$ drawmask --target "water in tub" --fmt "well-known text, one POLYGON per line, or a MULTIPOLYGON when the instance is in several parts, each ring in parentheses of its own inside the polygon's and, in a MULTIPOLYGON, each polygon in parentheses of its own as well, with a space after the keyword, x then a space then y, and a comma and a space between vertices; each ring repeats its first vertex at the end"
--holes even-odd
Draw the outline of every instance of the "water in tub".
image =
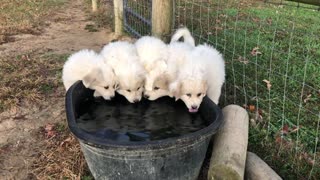
POLYGON ((187 109, 183 103, 179 101, 177 102, 170 98, 161 98, 155 101, 142 100, 141 102, 133 104, 127 102, 124 98, 117 94, 116 98, 111 101, 107 101, 102 99, 91 99, 81 104, 80 114, 77 120, 77 123, 80 128, 98 137, 105 138, 116 141, 149 141, 165 139, 172 137, 175 137, 194 132, 203 128, 209 125, 201 117, 200 113, 189 113, 187 109))

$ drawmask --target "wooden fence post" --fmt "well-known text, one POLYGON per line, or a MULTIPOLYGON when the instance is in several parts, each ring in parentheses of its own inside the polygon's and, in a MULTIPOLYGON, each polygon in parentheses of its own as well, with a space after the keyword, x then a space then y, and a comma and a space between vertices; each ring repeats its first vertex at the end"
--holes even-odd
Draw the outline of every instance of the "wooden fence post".
POLYGON ((118 36, 122 35, 123 31, 123 0, 113 0, 114 4, 114 12, 115 28, 115 35, 118 36))
POLYGON ((152 0, 152 35, 160 38, 165 41, 168 41, 171 34, 172 25, 174 8, 174 0, 152 0))
POLYGON ((97 3, 97 0, 92 0, 92 11, 95 12, 97 11, 97 5, 98 7, 97 3))

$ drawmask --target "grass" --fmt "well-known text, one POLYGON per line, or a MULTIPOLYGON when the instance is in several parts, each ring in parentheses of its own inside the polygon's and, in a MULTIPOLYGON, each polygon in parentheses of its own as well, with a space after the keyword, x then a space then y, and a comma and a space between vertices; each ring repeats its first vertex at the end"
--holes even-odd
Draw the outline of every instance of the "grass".
POLYGON ((83 155, 80 149, 80 145, 76 139, 71 134, 69 130, 67 129, 66 122, 62 122, 64 123, 59 123, 40 128, 37 139, 40 141, 45 142, 44 146, 39 153, 38 158, 34 161, 32 166, 32 170, 29 176, 38 179, 76 179, 91 180, 93 179, 90 173, 86 163, 83 155))
POLYGON ((62 66, 67 57, 67 55, 54 54, 46 52, 47 53, 39 52, 28 52, 28 53, 20 55, 13 57, 0 57, 0 103, 0 112, 6 109, 10 109, 11 107, 16 106, 26 101, 33 102, 35 103, 45 99, 49 94, 53 93, 58 87, 62 87, 61 76, 62 66))
POLYGON ((85 28, 87 30, 90 32, 95 32, 99 31, 99 29, 108 27, 112 26, 113 28, 113 16, 112 3, 101 0, 98 1, 98 8, 96 12, 92 12, 91 5, 91 0, 84 0, 86 5, 85 9, 88 15, 88 17, 87 15, 88 20, 93 21, 93 24, 87 24, 85 28))
MULTIPOLYGON (((248 2, 236 3, 232 1, 225 2, 217 1, 198 3, 193 3, 189 1, 181 1, 180 7, 176 13, 178 16, 176 24, 182 24, 186 23, 200 42, 206 42, 212 44, 223 53, 226 61, 227 80, 222 99, 222 106, 231 103, 235 103, 248 108, 251 120, 249 149, 257 153, 265 160, 283 177, 287 179, 303 179, 309 176, 314 179, 320 175, 319 157, 317 139, 319 138, 318 129, 320 106, 320 36, 320 16, 318 11, 301 7, 297 8, 291 5, 275 5, 256 2, 248 2), (271 85, 270 89, 266 88, 268 80, 271 85), (185 15, 185 11, 191 12, 191 16, 185 15), (252 51, 258 46, 258 51, 252 51)), ((310 5, 299 5, 310 8, 310 5)))
POLYGON ((46 26, 46 19, 51 15, 66 1, 64 0, 45 0, 47 1, 39 0, 23 0, 25 1, 17 0, 2 0, 0 4, 0 24, 1 22, 0 31, 0 45, 7 42, 14 41, 12 35, 21 34, 21 33, 26 34, 40 34, 44 26, 46 26))

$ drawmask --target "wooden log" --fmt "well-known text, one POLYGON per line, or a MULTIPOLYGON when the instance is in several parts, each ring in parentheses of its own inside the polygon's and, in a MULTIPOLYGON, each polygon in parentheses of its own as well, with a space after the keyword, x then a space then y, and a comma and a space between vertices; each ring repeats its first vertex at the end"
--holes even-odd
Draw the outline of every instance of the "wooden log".
POLYGON ((224 119, 224 123, 222 127, 219 131, 213 138, 213 147, 208 174, 208 180, 220 179, 243 180, 244 176, 246 157, 247 153, 248 137, 248 132, 249 120, 247 111, 241 107, 237 105, 229 105, 222 109, 224 119))
POLYGON ((282 178, 269 166, 261 159, 255 154, 251 152, 248 152, 247 155, 246 165, 245 172, 245 179, 250 180, 282 180, 282 178))
POLYGON ((113 1, 114 5, 114 13, 115 29, 115 35, 117 36, 121 36, 123 33, 124 26, 123 21, 123 0, 115 0, 113 1))
POLYGON ((173 10, 174 0, 153 0, 152 3, 152 35, 160 38, 166 42, 168 42, 170 37, 171 33, 173 18, 173 10))
POLYGON ((95 12, 97 11, 97 5, 98 7, 97 3, 97 0, 92 0, 92 11, 95 12))

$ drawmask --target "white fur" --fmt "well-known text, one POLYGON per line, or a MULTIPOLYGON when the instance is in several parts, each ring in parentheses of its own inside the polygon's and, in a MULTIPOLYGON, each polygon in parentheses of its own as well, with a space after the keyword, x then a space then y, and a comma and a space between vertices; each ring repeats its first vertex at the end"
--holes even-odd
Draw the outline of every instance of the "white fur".
POLYGON ((147 36, 145 36, 137 40, 135 44, 139 58, 140 61, 143 65, 147 72, 146 76, 145 89, 149 91, 153 90, 153 84, 156 78, 157 78, 162 75, 166 71, 167 67, 167 63, 168 49, 166 44, 161 40, 155 37, 147 36))
POLYGON ((164 73, 163 73, 156 78, 154 80, 152 85, 149 84, 149 86, 153 87, 152 89, 148 88, 144 92, 147 96, 149 100, 154 100, 164 96, 173 96, 173 94, 169 89, 169 84, 176 80, 179 71, 181 66, 183 65, 185 60, 188 53, 191 52, 195 45, 194 44, 194 40, 191 34, 187 28, 182 28, 177 30, 175 34, 172 37, 171 41, 169 45, 167 45, 167 61, 166 59, 167 68, 164 73), (162 87, 163 85, 163 81, 167 82, 167 84, 166 88, 154 89, 156 87, 162 87), (182 37, 184 37, 185 42, 179 42, 178 40, 182 37), (159 79, 155 80, 158 78, 164 78, 160 81, 159 79), (159 83, 161 84, 156 84, 159 83))
POLYGON ((113 69, 117 77, 119 84, 119 89, 116 91, 120 94, 126 97, 128 101, 132 103, 140 101, 142 95, 145 78, 145 70, 139 60, 136 49, 134 45, 128 42, 124 41, 120 41, 116 42, 112 42, 107 45, 102 49, 101 54, 104 58, 105 63, 109 64, 113 69))
MULTIPOLYGON (((185 60, 179 71, 178 77, 170 86, 171 92, 179 92, 180 84, 183 82, 186 83, 184 89, 188 89, 195 92, 201 92, 200 86, 195 84, 199 82, 204 82, 207 88, 207 96, 214 102, 218 105, 222 86, 225 80, 225 66, 223 58, 221 54, 217 50, 210 46, 205 44, 206 45, 200 45, 196 47, 187 55, 185 60)), ((196 98, 191 98, 187 96, 188 92, 181 93, 175 98, 179 98, 183 100, 187 107, 191 110, 191 107, 194 106, 199 107, 203 98, 205 94, 200 94, 202 95, 196 98)))
POLYGON ((195 41, 190 32, 187 28, 183 27, 185 28, 179 28, 172 37, 170 43, 177 42, 178 42, 178 40, 182 37, 184 38, 184 42, 194 47, 195 45, 195 41))
POLYGON ((92 50, 85 49, 73 54, 70 56, 64 65, 62 74, 62 78, 66 91, 78 80, 82 80, 85 87, 95 90, 94 96, 103 96, 103 98, 108 100, 115 95, 115 90, 114 88, 116 84, 116 78, 111 67, 103 62, 103 57, 99 55, 92 50))

